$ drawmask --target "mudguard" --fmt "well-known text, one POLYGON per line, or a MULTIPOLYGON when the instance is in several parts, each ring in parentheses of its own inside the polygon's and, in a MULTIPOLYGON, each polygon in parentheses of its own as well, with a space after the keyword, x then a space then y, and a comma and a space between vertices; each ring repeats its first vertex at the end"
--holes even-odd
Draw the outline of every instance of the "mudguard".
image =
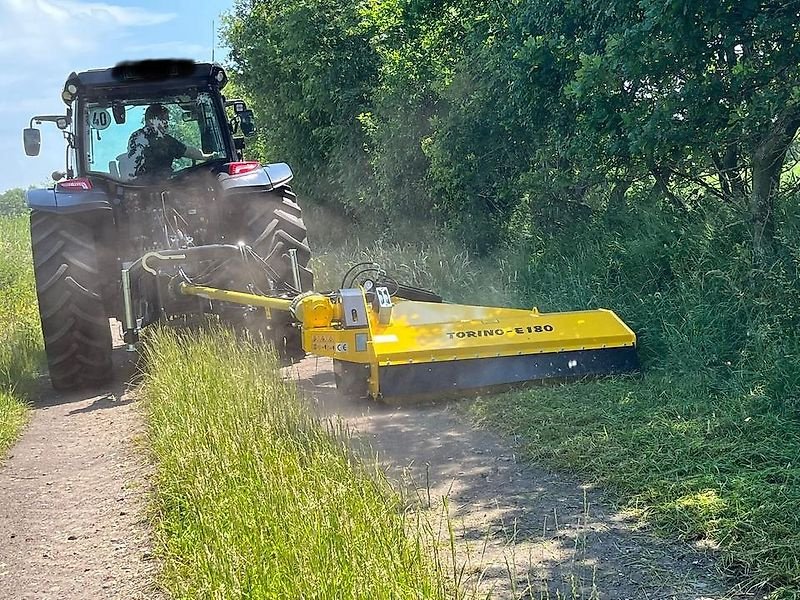
POLYGON ((220 174, 219 179, 223 192, 227 194, 233 194, 269 191, 286 185, 293 179, 293 174, 288 164, 284 163, 273 163, 243 174, 237 175, 220 174))
POLYGON ((57 191, 53 189, 31 189, 26 192, 26 200, 29 208, 40 211, 62 214, 70 214, 101 210, 102 211, 111 210, 112 206, 108 196, 102 191, 98 190, 76 191, 78 192, 57 191))

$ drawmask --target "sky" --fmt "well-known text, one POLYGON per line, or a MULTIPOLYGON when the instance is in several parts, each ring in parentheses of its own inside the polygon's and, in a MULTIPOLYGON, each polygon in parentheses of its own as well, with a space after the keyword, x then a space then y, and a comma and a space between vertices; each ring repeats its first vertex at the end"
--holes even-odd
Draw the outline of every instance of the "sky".
POLYGON ((22 131, 35 114, 64 114, 65 106, 59 97, 67 76, 73 71, 109 67, 121 61, 149 58, 188 58, 209 62, 215 44, 215 60, 224 62, 226 51, 211 26, 214 21, 219 29, 220 14, 232 8, 233 0, 114 0, 107 2, 72 0, 0 0, 0 152, 3 162, 0 172, 0 192, 10 188, 44 184, 54 170, 64 170, 64 138, 54 124, 42 123, 42 149, 39 157, 26 157, 22 145, 22 131))

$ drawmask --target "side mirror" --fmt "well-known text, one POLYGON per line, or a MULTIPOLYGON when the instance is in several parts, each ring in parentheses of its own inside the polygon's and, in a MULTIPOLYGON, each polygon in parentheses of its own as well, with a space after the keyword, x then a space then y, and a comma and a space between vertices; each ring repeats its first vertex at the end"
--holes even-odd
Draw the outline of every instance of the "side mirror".
POLYGON ((242 134, 246 137, 252 137, 255 133, 255 127, 253 115, 253 111, 248 109, 238 113, 240 123, 240 127, 242 134))
POLYGON ((112 112, 115 123, 119 125, 124 124, 126 120, 125 106, 119 103, 113 103, 112 106, 112 112))
POLYGON ((23 130, 23 139, 24 149, 27 156, 39 156, 41 145, 41 131, 35 128, 27 128, 23 130))

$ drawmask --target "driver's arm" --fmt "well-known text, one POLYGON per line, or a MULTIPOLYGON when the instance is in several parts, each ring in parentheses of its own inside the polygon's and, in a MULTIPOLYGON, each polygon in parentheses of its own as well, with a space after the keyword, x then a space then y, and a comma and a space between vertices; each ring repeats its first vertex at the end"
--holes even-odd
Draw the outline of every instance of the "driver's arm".
POLYGON ((213 153, 205 154, 199 149, 187 146, 182 156, 195 160, 206 160, 211 158, 215 155, 213 153))

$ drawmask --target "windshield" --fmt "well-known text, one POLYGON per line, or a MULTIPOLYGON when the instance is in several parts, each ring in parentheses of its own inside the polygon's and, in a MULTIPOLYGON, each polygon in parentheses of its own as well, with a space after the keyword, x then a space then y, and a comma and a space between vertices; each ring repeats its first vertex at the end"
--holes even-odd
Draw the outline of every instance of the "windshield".
POLYGON ((86 169, 88 173, 102 174, 121 181, 166 177, 194 165, 225 157, 226 152, 219 120, 210 93, 201 92, 193 94, 121 101, 87 102, 84 107, 86 169))

